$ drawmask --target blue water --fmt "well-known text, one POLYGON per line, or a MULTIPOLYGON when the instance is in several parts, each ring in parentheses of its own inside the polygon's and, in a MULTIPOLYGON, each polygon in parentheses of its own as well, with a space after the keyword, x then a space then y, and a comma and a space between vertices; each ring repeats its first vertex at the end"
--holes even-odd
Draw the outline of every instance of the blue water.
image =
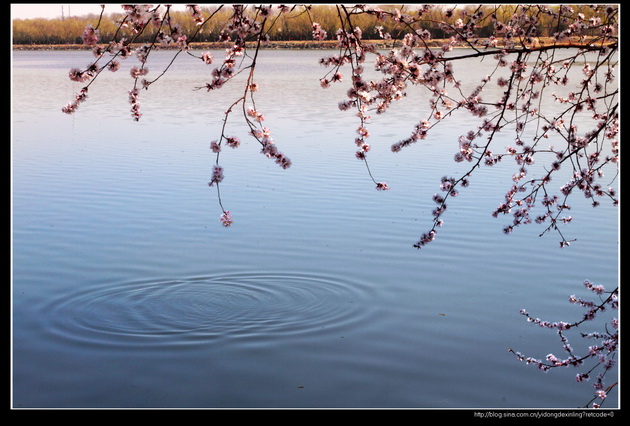
MULTIPOLYGON (((133 123, 126 97, 132 81, 125 69, 101 76, 74 117, 60 111, 80 88, 66 77, 69 69, 91 61, 89 52, 13 52, 12 111, 12 399, 14 407, 385 408, 574 408, 591 400, 592 385, 575 382, 576 369, 556 370, 544 374, 515 360, 508 347, 539 358, 563 351, 555 333, 530 326, 518 312, 523 307, 542 319, 572 321, 582 312, 566 300, 571 293, 590 298, 580 284, 587 279, 611 289, 618 283, 618 210, 604 202, 597 210, 576 197, 571 214, 575 219, 564 231, 578 241, 561 250, 555 235, 538 236, 540 229, 531 224, 506 237, 500 229, 511 219, 490 217, 510 183, 513 164, 481 170, 450 207, 436 241, 419 252, 411 246, 431 225, 432 195, 438 191, 440 177, 465 170, 452 160, 458 136, 476 124, 463 118, 435 129, 427 140, 396 155, 388 151, 391 144, 406 136, 428 109, 425 98, 408 97, 372 124, 370 166, 377 180, 387 181, 392 191, 375 191, 362 163, 354 159, 355 116, 337 110, 346 86, 321 90, 318 80, 327 71, 318 65, 320 51, 263 51, 257 77, 257 103, 279 148, 291 158, 294 166, 284 171, 262 155, 237 118, 230 118, 227 133, 238 135, 243 143, 237 150, 225 149, 220 159, 226 173, 221 189, 223 205, 234 214, 234 226, 223 229, 215 189, 208 187, 214 157, 207 147, 219 135, 224 111, 242 90, 236 84, 214 92, 193 89, 206 83, 210 68, 187 57, 141 97, 144 117, 133 123)), ((154 73, 169 60, 169 52, 157 52, 154 73)), ((617 406, 616 390, 605 405, 617 406)))

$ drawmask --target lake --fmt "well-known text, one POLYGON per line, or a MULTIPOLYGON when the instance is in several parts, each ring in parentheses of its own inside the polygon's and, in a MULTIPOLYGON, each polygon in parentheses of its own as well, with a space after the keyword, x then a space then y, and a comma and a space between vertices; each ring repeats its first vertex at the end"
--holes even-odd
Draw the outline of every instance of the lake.
MULTIPOLYGON (((370 124, 370 167, 377 181, 387 181, 391 191, 376 191, 362 163, 354 158, 357 117, 336 107, 345 95, 347 83, 324 90, 318 85, 326 70, 317 63, 326 51, 262 51, 256 76, 260 88, 255 101, 280 150, 293 160, 291 169, 283 170, 264 156, 237 116, 230 118, 226 129, 243 141, 239 149, 224 148, 220 162, 226 172, 221 187, 222 203, 235 217, 231 228, 222 228, 216 190, 208 186, 215 158, 208 145, 220 135, 224 110, 243 92, 238 84, 228 84, 219 91, 193 90, 209 81, 211 67, 184 55, 157 84, 141 94, 142 118, 135 123, 130 116, 127 91, 132 87, 128 61, 119 72, 102 74, 75 115, 60 112, 82 86, 67 79, 69 68, 86 66, 93 58, 89 52, 48 51, 12 53, 12 404, 17 408, 573 408, 585 405, 594 394, 590 383, 576 383, 574 368, 541 372, 516 360, 508 348, 539 358, 563 351, 556 333, 530 325, 519 312, 523 307, 536 317, 570 322, 581 318, 582 310, 566 301, 571 294, 592 298, 581 283, 586 279, 612 290, 618 283, 618 209, 605 202, 595 210, 578 194, 572 202, 573 222, 562 230, 576 242, 560 250, 557 235, 538 236, 541 230, 535 223, 504 236, 502 229, 512 217, 493 218, 490 213, 503 199, 515 169, 514 162, 481 169, 458 198, 451 201, 437 239, 421 251, 412 246, 431 226, 432 195, 439 191, 440 177, 460 174, 466 166, 453 161, 459 137, 478 123, 464 115, 432 130, 427 139, 394 155, 389 146, 407 136, 428 111, 427 97, 409 96, 370 124)), ((173 53, 153 52, 149 76, 157 74, 173 53)), ((490 64, 473 63, 466 71, 474 83, 490 64)), ((603 407, 618 407, 616 387, 603 407)), ((568 336, 576 349, 583 344, 578 336, 568 336)))

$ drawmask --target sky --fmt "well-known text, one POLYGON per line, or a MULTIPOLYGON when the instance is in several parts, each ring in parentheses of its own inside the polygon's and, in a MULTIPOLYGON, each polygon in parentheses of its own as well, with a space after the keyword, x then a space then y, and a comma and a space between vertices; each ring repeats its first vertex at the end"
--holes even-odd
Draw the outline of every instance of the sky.
POLYGON ((101 9, 99 4, 52 4, 48 3, 44 4, 22 3, 12 3, 11 6, 12 18, 17 19, 45 18, 50 19, 62 17, 62 6, 64 16, 75 15, 79 16, 92 13, 99 14, 101 9))
MULTIPOLYGON (((40 18, 53 19, 62 17, 62 9, 65 17, 72 16, 81 16, 89 14, 99 14, 101 10, 100 5, 104 3, 80 4, 75 3, 69 4, 57 4, 17 3, 11 3, 11 11, 13 19, 25 19, 40 18)), ((106 4, 105 13, 120 11, 120 4, 106 4)), ((178 5, 178 7, 184 8, 184 4, 178 5)))

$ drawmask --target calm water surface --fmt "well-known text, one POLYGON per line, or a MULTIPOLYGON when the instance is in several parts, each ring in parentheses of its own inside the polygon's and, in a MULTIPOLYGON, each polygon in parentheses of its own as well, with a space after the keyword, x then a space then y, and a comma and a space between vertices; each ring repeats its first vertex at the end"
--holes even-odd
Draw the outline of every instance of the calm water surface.
MULTIPOLYGON (((427 114, 426 100, 409 97, 372 124, 372 173, 393 188, 387 192, 375 192, 362 164, 354 159, 355 116, 337 111, 346 87, 321 90, 317 81, 326 71, 316 63, 323 52, 263 52, 257 79, 261 88, 256 101, 279 148, 293 160, 293 167, 284 171, 259 154, 259 145, 248 138, 238 119, 228 121, 228 133, 240 136, 242 147, 221 154, 226 177, 221 187, 225 207, 233 212, 236 223, 227 230, 219 225, 220 211, 214 189, 207 186, 214 158, 207 147, 220 133, 222 113, 242 89, 228 85, 218 92, 195 91, 208 80, 210 68, 186 57, 141 97, 144 115, 139 123, 131 120, 126 96, 132 82, 126 69, 101 76, 74 117, 60 111, 80 87, 67 79, 68 70, 92 60, 87 52, 13 52, 12 211, 13 406, 18 407, 231 407, 572 408, 585 404, 592 396, 592 385, 575 383, 576 369, 540 373, 515 360, 508 347, 536 357, 563 352, 554 333, 530 326, 518 312, 523 307, 542 319, 571 321, 582 314, 565 300, 573 293, 587 297, 581 284, 586 278, 611 288, 617 284, 617 210, 606 204, 595 210, 576 197, 569 233, 578 240, 569 249, 559 250, 555 235, 540 238, 534 224, 506 237, 500 230, 509 220, 490 217, 509 185, 513 164, 481 171, 451 207, 437 241, 420 252, 411 246, 430 226, 431 199, 443 175, 455 175, 462 170, 452 159, 458 136, 476 124, 463 119, 435 129, 429 139, 397 155, 388 151, 391 144, 407 136, 416 122, 427 114)), ((156 73, 171 56, 161 51, 151 72, 156 73)), ((606 403, 616 407, 616 393, 606 403)))

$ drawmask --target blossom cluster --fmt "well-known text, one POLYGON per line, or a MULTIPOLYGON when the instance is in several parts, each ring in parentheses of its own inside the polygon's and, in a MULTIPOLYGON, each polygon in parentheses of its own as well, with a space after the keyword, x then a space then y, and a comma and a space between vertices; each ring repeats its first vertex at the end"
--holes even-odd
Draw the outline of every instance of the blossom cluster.
POLYGON ((255 139, 259 141, 262 146, 261 153, 268 158, 273 159, 282 169, 288 169, 292 164, 291 160, 286 155, 279 151, 278 147, 276 146, 272 137, 270 129, 264 126, 262 129, 252 129, 251 134, 255 139))
POLYGON ((319 23, 313 23, 312 26, 312 35, 314 40, 324 40, 327 38, 327 34, 325 30, 324 31, 319 23))
MULTIPOLYGON (((604 177, 604 166, 618 164, 618 116, 616 109, 618 91, 614 86, 614 54, 616 50, 616 8, 592 6, 597 12, 605 8, 606 22, 599 17, 588 19, 568 6, 554 8, 543 5, 517 5, 508 20, 499 20, 496 15, 484 13, 481 7, 460 10, 458 18, 451 9, 446 14, 454 23, 442 23, 441 28, 452 36, 438 50, 430 42, 430 33, 419 26, 400 37, 399 44, 388 52, 374 51, 361 41, 361 31, 351 26, 350 15, 370 14, 382 21, 391 20, 408 29, 415 26, 432 7, 421 7, 415 16, 396 9, 388 10, 363 5, 346 12, 347 21, 340 14, 340 22, 347 25, 336 33, 342 54, 321 59, 320 64, 334 68, 325 78, 319 79, 323 88, 340 79, 341 68, 349 65, 353 72, 347 100, 340 102, 340 110, 356 109, 360 120, 359 131, 364 132, 369 110, 383 115, 394 102, 404 98, 410 85, 424 87, 428 92, 429 112, 415 126, 409 137, 392 144, 391 152, 397 152, 427 137, 431 129, 443 122, 457 110, 467 111, 481 120, 481 124, 460 137, 454 159, 458 163, 470 163, 470 168, 453 185, 464 187, 473 171, 480 166, 494 166, 506 158, 513 158, 517 166, 513 184, 505 194, 505 200, 492 212, 493 216, 512 214, 513 221, 502 229, 507 235, 520 225, 535 223, 547 226, 543 233, 555 230, 561 237, 561 248, 570 244, 557 225, 571 222, 567 200, 572 190, 577 188, 598 207, 600 197, 609 197, 614 204, 618 204, 616 191, 595 181, 604 177), (544 14, 566 24, 567 29, 554 35, 557 42, 569 35, 572 40, 584 41, 586 34, 600 34, 583 50, 571 50, 559 45, 543 46, 538 37, 538 23, 544 14), (463 91, 460 81, 455 78, 456 63, 472 56, 482 59, 491 58, 497 62, 495 75, 487 75, 468 92, 463 91), (541 97, 555 86, 565 88, 571 81, 568 70, 583 61, 583 80, 576 80, 576 88, 566 99, 555 92, 550 95, 567 104, 568 108, 556 117, 537 108, 541 97), (558 191, 564 196, 548 195, 550 183, 563 164, 586 164, 558 191), (513 130, 516 147, 508 146, 503 153, 491 148, 496 134, 513 130), (374 54, 374 68, 384 76, 379 80, 364 81, 361 75, 366 54, 374 54), (556 157, 541 176, 532 176, 531 170, 538 158, 550 153, 556 157), (498 99, 485 99, 484 92, 493 83, 504 90, 498 99), (553 137, 566 142, 566 147, 559 149, 545 147, 540 143, 553 137), (495 31, 490 37, 480 38, 478 29, 489 22, 493 23, 495 31), (586 127, 589 123, 580 114, 589 110, 595 125, 579 134, 578 123, 586 127), (473 55, 458 55, 452 49, 459 46, 473 48, 473 55), (585 58, 589 50, 600 56, 594 66, 585 58), (609 155, 602 154, 604 146, 612 148, 609 155), (543 208, 543 213, 533 212, 539 206, 543 208), (567 51, 563 59, 558 53, 567 51)), ((440 205, 433 212, 434 220, 432 229, 421 237, 416 248, 434 239, 436 228, 441 226, 447 196, 438 199, 440 205)), ((364 160, 369 147, 361 137, 355 140, 359 148, 357 158, 364 160)), ((392 38, 379 27, 377 32, 385 39, 392 38)))
POLYGON ((81 70, 77 68, 72 68, 69 72, 69 76, 70 80, 77 82, 84 82, 88 81, 94 77, 98 72, 97 68, 93 63, 84 70, 81 70))
MULTIPOLYGON (((172 22, 169 14, 170 6, 166 5, 166 11, 162 13, 159 6, 145 5, 122 5, 123 16, 118 20, 119 29, 117 33, 122 35, 104 44, 99 44, 100 36, 100 30, 91 26, 86 27, 81 37, 85 46, 89 46, 96 60, 84 70, 73 68, 69 74, 70 80, 78 82, 89 82, 87 88, 104 69, 115 73, 120 67, 120 59, 124 60, 135 55, 141 65, 131 67, 130 74, 133 80, 133 87, 130 91, 129 101, 132 106, 132 116, 136 121, 142 115, 139 110, 138 93, 139 88, 147 88, 152 82, 141 78, 148 74, 149 70, 146 66, 147 59, 151 51, 159 46, 175 46, 187 51, 189 41, 188 36, 183 33, 180 25, 172 22), (154 43, 134 47, 134 43, 150 24, 157 29, 154 43), (129 34, 124 34, 122 30, 126 30, 129 34)), ((192 16, 198 26, 203 25, 204 21, 200 7, 193 5, 188 5, 192 16)), ((62 111, 71 115, 77 109, 65 106, 62 111)), ((206 54, 201 57, 207 63, 212 63, 212 57, 206 54)))
POLYGON ((91 25, 88 25, 84 31, 81 37, 83 41, 84 44, 88 46, 95 46, 97 43, 99 39, 99 31, 98 29, 94 29, 91 25))
MULTIPOLYGON (((355 110, 360 122, 356 129, 357 137, 355 137, 354 142, 358 148, 354 157, 364 162, 369 175, 378 191, 385 191, 391 189, 386 182, 379 182, 373 176, 367 160, 367 155, 371 148, 367 140, 371 136, 367 126, 371 118, 369 111, 380 100, 372 92, 378 89, 373 81, 367 81, 363 76, 365 70, 364 63, 367 58, 367 54, 376 52, 373 46, 362 42, 363 33, 360 27, 352 27, 348 13, 346 19, 341 21, 347 28, 342 27, 336 32, 337 42, 341 54, 321 58, 319 63, 323 66, 332 68, 326 75, 320 79, 321 88, 329 88, 331 83, 343 82, 344 77, 340 70, 343 66, 348 65, 352 68, 352 74, 350 80, 351 86, 346 93, 347 99, 340 101, 338 106, 341 111, 355 110)), ((322 34, 320 30, 319 24, 314 24, 313 38, 321 39, 322 34)), ((377 107, 377 113, 381 113, 386 108, 383 104, 377 107)))
POLYGON ((220 220, 221 224, 225 227, 230 227, 233 223, 233 218, 231 213, 229 212, 231 211, 226 211, 221 215, 220 220))
MULTIPOLYGON (((369 129, 373 114, 384 115, 394 103, 407 97, 411 85, 425 90, 428 109, 418 109, 419 116, 408 137, 391 144, 391 151, 397 153, 429 137, 436 126, 441 126, 461 110, 479 119, 479 126, 464 132, 454 143, 454 161, 468 168, 457 178, 453 178, 444 196, 434 197, 433 226, 419 240, 420 247, 435 238, 436 228, 442 226, 447 199, 466 186, 472 173, 481 166, 494 166, 511 158, 515 163, 515 172, 503 199, 492 213, 496 217, 511 215, 512 220, 502 228, 507 235, 522 225, 534 223, 559 234, 562 248, 570 244, 559 227, 571 222, 569 198, 579 191, 597 207, 605 197, 618 204, 618 194, 611 184, 600 183, 606 170, 619 164, 619 141, 618 91, 615 74, 618 48, 618 7, 596 4, 578 10, 571 6, 514 5, 509 15, 498 14, 499 8, 480 5, 462 8, 431 5, 386 9, 371 5, 336 6, 339 27, 334 34, 339 52, 322 58, 319 63, 329 69, 319 82, 324 89, 333 84, 348 84, 346 98, 339 102, 339 109, 356 113, 355 157, 363 162, 378 191, 390 189, 386 183, 375 180, 367 160, 373 144, 369 129), (494 70, 465 89, 456 76, 465 71, 457 67, 470 58, 495 62, 494 70), (383 52, 364 40, 366 28, 356 24, 368 17, 375 20, 374 34, 395 43, 383 52), (550 40, 542 40, 539 30, 543 19, 559 23, 550 40), (543 96, 555 98, 560 109, 547 111, 539 110, 543 96), (446 34, 437 47, 426 24, 446 34), (503 149, 496 146, 499 133, 502 140, 512 132, 514 141, 503 149), (364 76, 371 56, 376 79, 364 76), (551 187, 558 175, 564 180, 556 193, 551 187), (465 47, 473 53, 460 54, 456 47, 465 47), (574 170, 567 182, 565 175, 567 166, 574 170), (582 70, 578 78, 570 70, 582 70), (551 139, 559 148, 548 146, 551 139)), ((116 39, 100 45, 99 27, 87 27, 81 37, 97 59, 84 70, 74 68, 69 74, 71 80, 85 84, 80 93, 61 110, 72 114, 87 97, 87 90, 102 70, 117 71, 120 61, 135 55, 140 64, 129 69, 134 84, 128 95, 134 121, 140 118, 139 90, 146 89, 160 77, 148 82, 148 57, 153 49, 167 45, 196 56, 187 48, 198 33, 224 5, 206 13, 198 5, 186 5, 196 29, 185 35, 181 26, 171 20, 170 6, 123 5, 116 39), (133 42, 151 25, 156 29, 154 42, 138 46, 133 42)), ((308 7, 232 5, 230 17, 219 31, 218 40, 225 43, 225 57, 218 61, 207 51, 198 57, 206 64, 215 64, 205 88, 214 92, 239 75, 246 75, 245 94, 229 107, 225 119, 236 105, 242 103, 245 121, 262 147, 261 152, 285 169, 292 163, 274 144, 260 111, 244 106, 255 90, 254 74, 260 46, 268 41, 283 13, 310 16, 308 7), (253 43, 255 52, 247 54, 253 43)), ((321 23, 311 20, 312 39, 323 40, 330 36, 321 23)), ((219 156, 221 142, 236 147, 223 134, 210 148, 219 156)))
MULTIPOLYGON (((321 88, 348 84, 344 99, 337 104, 340 111, 352 111, 356 116, 355 157, 363 162, 378 192, 390 189, 388 183, 374 179, 368 157, 376 138, 369 132, 373 114, 379 117, 417 88, 424 92, 416 98, 427 102, 427 108, 418 107, 407 136, 391 144, 391 151, 397 154, 432 136, 434 130, 463 113, 477 118, 478 126, 460 131, 458 139, 442 142, 452 147, 455 166, 464 168, 457 177, 443 176, 439 183, 439 192, 433 195, 432 225, 413 246, 420 249, 436 239, 437 229, 443 226, 448 201, 469 185, 473 173, 481 167, 509 167, 512 178, 492 217, 512 216, 502 231, 508 235, 521 225, 535 224, 559 235, 561 248, 573 241, 565 237, 560 226, 572 222, 570 198, 581 193, 595 208, 605 199, 618 206, 618 193, 614 187, 619 161, 619 91, 617 77, 619 16, 618 6, 604 5, 579 6, 510 5, 510 13, 503 15, 501 6, 473 5, 465 8, 431 5, 380 8, 372 5, 337 5, 338 31, 311 20, 312 39, 324 40, 334 33, 337 51, 318 62, 328 70, 319 80, 321 88), (463 83, 457 78, 467 71, 461 65, 471 58, 492 63, 491 71, 476 81, 463 83), (384 51, 363 39, 371 26, 360 27, 366 18, 373 19, 373 34, 392 44, 384 51), (555 23, 550 38, 543 39, 539 31, 544 17, 555 23), (437 45, 428 28, 441 31, 445 36, 437 45), (542 109, 544 98, 553 99, 557 108, 542 109), (371 57, 376 77, 366 77, 371 57), (610 181, 603 182, 609 170, 614 170, 610 181)), ((224 208, 218 186, 224 181, 224 169, 219 164, 223 146, 238 148, 242 143, 238 136, 225 134, 226 125, 238 106, 250 135, 261 145, 261 153, 286 170, 292 161, 278 149, 253 96, 259 87, 254 78, 259 50, 275 31, 282 15, 296 11, 296 15, 286 17, 310 16, 308 7, 232 5, 230 19, 218 24, 218 40, 225 45, 225 56, 216 58, 208 51, 198 56, 189 45, 224 5, 205 11, 197 5, 186 5, 195 30, 186 35, 179 24, 171 21, 170 6, 123 5, 114 39, 104 44, 98 27, 87 26, 81 37, 96 59, 84 69, 72 68, 67 76, 82 86, 75 98, 61 109, 72 115, 87 98, 89 88, 104 69, 114 72, 120 69, 120 61, 135 57, 139 64, 130 67, 129 101, 133 120, 141 119, 140 90, 147 90, 170 68, 148 81, 150 52, 161 47, 174 48, 173 62, 181 51, 212 67, 210 81, 198 89, 216 90, 244 76, 243 94, 231 103, 224 113, 221 134, 210 143, 210 151, 216 158, 208 185, 216 189, 221 212, 219 222, 226 227, 233 225, 232 213, 224 208), (151 25, 156 34, 151 43, 139 44, 138 39, 151 25)), ((586 281, 583 285, 601 299, 596 302, 572 295, 569 302, 586 309, 582 320, 573 323, 541 320, 521 311, 530 323, 558 332, 565 356, 550 353, 541 360, 512 351, 518 359, 545 371, 558 367, 583 367, 587 361, 596 361, 593 367, 576 375, 578 383, 594 379, 593 407, 600 407, 615 384, 605 386, 603 377, 614 368, 618 347, 618 320, 612 317, 604 331, 580 334, 592 343, 584 354, 578 355, 565 335, 608 309, 618 309, 618 289, 607 293, 603 286, 586 281)))
POLYGON ((76 96, 74 100, 63 107, 62 110, 65 113, 72 114, 78 109, 79 105, 87 99, 88 88, 84 87, 76 96))
POLYGON ((129 101, 131 105, 131 114, 134 120, 138 121, 142 115, 140 111, 139 93, 139 89, 135 88, 129 91, 129 101))
POLYGON ((220 183, 224 178, 224 172, 223 167, 217 164, 213 165, 211 181, 207 184, 210 186, 214 186, 216 184, 220 183))
POLYGON ((594 320, 598 313, 603 313, 608 309, 617 310, 619 306, 617 289, 607 293, 603 285, 595 285, 586 279, 583 286, 601 298, 599 302, 584 299, 571 294, 568 301, 586 309, 581 320, 571 323, 560 321, 548 321, 533 317, 524 308, 519 312, 526 317, 528 322, 547 329, 556 330, 561 342, 563 351, 567 354, 566 359, 550 353, 543 359, 525 356, 521 353, 510 349, 510 352, 514 353, 518 360, 534 366, 540 370, 546 372, 555 367, 583 367, 586 362, 591 359, 595 361, 594 366, 576 375, 576 382, 584 382, 590 380, 594 371, 599 368, 601 370, 595 377, 593 384, 595 391, 595 397, 588 403, 593 403, 593 408, 599 408, 607 396, 607 392, 617 384, 606 386, 604 381, 605 375, 615 367, 619 341, 619 320, 615 317, 611 318, 608 323, 611 328, 603 332, 581 333, 581 337, 596 342, 588 346, 585 354, 577 354, 564 334, 568 330, 574 329, 586 322, 594 320))
MULTIPOLYGON (((122 5, 122 15, 118 21, 119 29, 116 38, 105 44, 98 45, 100 36, 99 29, 88 25, 82 36, 84 44, 90 47, 96 60, 85 69, 73 68, 69 73, 70 80, 77 82, 87 83, 76 96, 74 100, 62 108, 63 113, 73 114, 86 99, 89 87, 102 70, 117 71, 120 67, 120 61, 135 56, 140 64, 131 66, 129 72, 134 85, 128 92, 132 118, 137 122, 142 116, 140 105, 140 90, 149 88, 166 70, 151 82, 145 78, 149 74, 148 61, 150 53, 155 49, 166 46, 175 46, 181 51, 189 51, 189 44, 200 29, 224 6, 220 6, 206 18, 201 7, 197 5, 186 6, 193 21, 198 28, 194 34, 184 34, 180 25, 171 20, 169 4, 164 11, 160 6, 144 5, 122 5), (145 43, 134 48, 134 42, 146 29, 151 24, 155 29, 154 43, 145 43)), ((268 37, 265 21, 272 15, 272 8, 268 6, 254 6, 254 17, 248 11, 249 6, 233 5, 231 18, 225 25, 219 36, 220 40, 230 44, 226 49, 225 58, 211 71, 212 81, 205 86, 209 90, 219 89, 243 70, 250 69, 247 87, 249 94, 257 91, 257 84, 252 81, 255 67, 255 60, 248 64, 243 64, 247 41, 252 40, 266 41, 268 37)), ((278 149, 270 135, 270 130, 265 127, 256 128, 250 125, 252 134, 260 143, 262 147, 261 151, 266 157, 274 159, 276 163, 285 169, 291 166, 291 160, 278 149)), ((239 137, 222 134, 218 141, 213 141, 210 147, 213 153, 219 155, 222 142, 232 148, 238 147, 240 143, 239 137)), ((213 169, 210 186, 217 186, 223 179, 223 169, 217 164, 213 169)), ((260 125, 266 117, 254 108, 250 108, 247 112, 246 120, 252 119, 260 125)), ((210 52, 204 52, 198 57, 207 65, 213 64, 216 60, 210 52)), ((232 218, 224 209, 221 221, 226 227, 232 224, 232 218)), ((320 26, 314 25, 313 30, 319 37, 326 38, 326 33, 320 26)), ((279 13, 287 13, 290 9, 285 6, 278 6, 279 13)), ((233 105, 239 102, 245 102, 244 96, 233 105)), ((231 106, 226 114, 226 120, 231 110, 231 106)))

